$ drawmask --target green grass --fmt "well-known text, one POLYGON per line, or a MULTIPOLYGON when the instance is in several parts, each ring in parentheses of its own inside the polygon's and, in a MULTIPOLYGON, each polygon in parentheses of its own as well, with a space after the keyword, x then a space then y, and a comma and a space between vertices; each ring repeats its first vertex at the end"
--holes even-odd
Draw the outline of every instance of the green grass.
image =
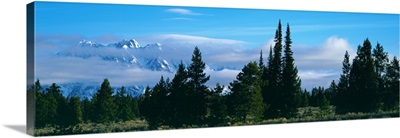
POLYGON ((63 129, 58 129, 55 127, 50 126, 43 128, 35 129, 35 133, 34 131, 35 136, 42 136, 55 135, 74 134, 78 134, 99 133, 103 133, 118 132, 139 131, 143 131, 148 130, 148 125, 146 121, 144 120, 130 120, 132 121, 118 122, 108 123, 104 124, 92 123, 83 123, 70 127, 63 129))
MULTIPOLYGON (((269 119, 260 121, 256 121, 253 119, 249 119, 245 121, 237 122, 228 122, 227 126, 234 126, 255 125, 274 124, 291 123, 310 122, 329 121, 346 120, 363 119, 382 118, 386 118, 399 117, 399 110, 391 111, 385 111, 374 113, 350 113, 342 115, 338 115, 334 113, 335 108, 332 106, 327 110, 322 110, 317 107, 311 107, 299 108, 297 117, 291 118, 281 118, 269 119)), ((144 120, 130 120, 132 121, 118 122, 108 123, 104 124, 90 123, 83 123, 70 127, 63 129, 58 129, 53 126, 48 126, 44 128, 35 129, 34 132, 35 136, 61 135, 68 134, 77 134, 100 133, 120 132, 137 131, 144 131, 149 130, 148 123, 144 120)), ((155 129, 158 130, 165 130, 176 129, 168 126, 161 126, 155 129)), ((207 127, 207 125, 203 126, 185 126, 179 129, 188 128, 200 128, 207 127)))
POLYGON ((298 110, 298 114, 296 117, 292 118, 281 118, 269 119, 258 122, 246 121, 234 123, 233 126, 252 125, 274 124, 289 123, 313 122, 328 121, 350 120, 363 119, 384 118, 388 118, 399 117, 400 113, 399 110, 389 111, 383 111, 375 113, 349 113, 341 115, 337 114, 335 114, 335 108, 334 106, 330 106, 330 108, 326 110, 322 110, 318 107, 309 107, 299 108, 298 110))

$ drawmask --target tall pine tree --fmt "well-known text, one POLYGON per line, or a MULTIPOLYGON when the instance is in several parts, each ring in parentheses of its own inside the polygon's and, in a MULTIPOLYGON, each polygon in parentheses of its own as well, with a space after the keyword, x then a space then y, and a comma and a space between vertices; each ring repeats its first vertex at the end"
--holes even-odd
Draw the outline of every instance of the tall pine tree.
POLYGON ((275 118, 281 116, 282 114, 280 105, 282 105, 281 100, 280 102, 281 97, 281 93, 282 84, 281 86, 282 76, 282 31, 281 22, 279 19, 278 27, 276 31, 274 40, 275 44, 273 48, 273 52, 272 56, 270 52, 270 56, 271 56, 268 63, 268 76, 267 74, 268 86, 264 88, 264 101, 265 99, 267 105, 270 105, 270 108, 264 113, 264 117, 267 118, 275 118))
POLYGON ((392 61, 390 63, 387 67, 387 71, 385 75, 386 80, 387 80, 385 85, 386 87, 386 94, 384 98, 385 99, 384 104, 385 109, 388 110, 399 110, 399 87, 400 75, 399 77, 400 72, 399 61, 397 58, 398 57, 393 57, 392 61))
POLYGON ((349 61, 350 61, 350 56, 348 53, 348 51, 346 51, 344 57, 344 59, 342 63, 342 73, 340 76, 339 82, 338 85, 338 90, 337 99, 335 104, 337 109, 336 110, 337 113, 345 113, 349 111, 352 107, 349 107, 352 105, 348 103, 352 102, 349 96, 349 85, 350 75, 351 65, 349 61))
POLYGON ((133 119, 135 115, 134 114, 132 110, 133 109, 132 105, 132 101, 133 99, 127 95, 126 90, 127 89, 123 86, 119 89, 121 90, 117 92, 114 97, 114 101, 117 107, 117 109, 115 115, 118 121, 125 121, 133 119))
POLYGON ((356 56, 353 61, 353 65, 350 71, 350 75, 349 86, 350 94, 349 98, 351 98, 354 103, 352 105, 353 108, 352 112, 372 112, 377 111, 379 102, 377 96, 378 98, 377 89, 377 77, 376 73, 374 69, 374 63, 371 52, 372 46, 368 38, 364 41, 363 46, 359 46, 356 56))
POLYGON ((300 101, 296 98, 300 96, 301 90, 301 85, 300 78, 297 74, 298 72, 297 68, 294 64, 293 51, 292 53, 291 47, 292 41, 290 35, 290 28, 288 23, 286 32, 284 49, 283 66, 282 80, 281 97, 280 108, 283 117, 294 117, 297 113, 297 109, 300 101))
POLYGON ((188 85, 189 94, 194 96, 191 103, 189 103, 193 105, 191 114, 190 118, 192 119, 193 123, 199 125, 204 124, 205 117, 207 114, 207 108, 206 97, 208 94, 207 90, 208 88, 205 84, 210 78, 209 74, 208 77, 204 71, 205 67, 205 64, 202 59, 202 55, 199 48, 195 47, 192 57, 191 61, 192 61, 188 68, 188 78, 189 76, 188 85))
POLYGON ((115 116, 116 111, 115 111, 117 107, 115 103, 114 104, 113 96, 112 98, 113 91, 108 80, 109 79, 104 79, 103 83, 101 84, 101 88, 95 94, 93 98, 93 102, 94 114, 93 113, 94 120, 92 121, 99 123, 109 123, 116 120, 116 114, 115 116))
POLYGON ((385 98, 384 95, 386 95, 385 85, 385 81, 386 81, 384 76, 386 71, 387 65, 389 64, 388 53, 384 51, 384 50, 383 46, 379 43, 378 42, 376 46, 373 50, 372 56, 373 56, 375 72, 377 76, 377 87, 378 101, 376 102, 379 102, 379 109, 381 109, 385 98))
POLYGON ((210 102, 208 106, 210 111, 209 115, 207 119, 208 125, 213 126, 217 126, 226 125, 226 117, 228 116, 227 109, 226 100, 226 96, 224 96, 222 95, 224 88, 224 86, 222 86, 218 82, 213 90, 211 95, 210 96, 210 102))
POLYGON ((69 113, 68 116, 68 120, 69 126, 73 126, 83 122, 83 118, 81 106, 81 102, 79 97, 71 97, 70 99, 69 97, 68 108, 69 113))
POLYGON ((258 74, 258 67, 256 62, 250 62, 243 68, 241 72, 237 75, 236 80, 230 83, 231 94, 229 96, 232 101, 233 105, 231 105, 231 114, 236 120, 243 121, 250 117, 254 117, 257 121, 263 117, 264 105, 261 92, 261 88, 260 84, 261 80, 258 74))
POLYGON ((93 113, 92 102, 86 97, 85 99, 84 97, 84 101, 83 99, 81 106, 82 104, 81 110, 82 108, 82 118, 84 122, 88 122, 92 120, 93 120, 93 113))
POLYGON ((172 126, 176 127, 180 127, 187 123, 188 119, 188 116, 191 114, 187 111, 191 111, 190 98, 193 98, 188 96, 188 88, 187 84, 188 80, 188 73, 185 68, 182 61, 181 62, 178 66, 178 69, 173 79, 172 80, 170 91, 171 91, 170 97, 171 107, 170 107, 172 114, 170 117, 169 124, 172 126))

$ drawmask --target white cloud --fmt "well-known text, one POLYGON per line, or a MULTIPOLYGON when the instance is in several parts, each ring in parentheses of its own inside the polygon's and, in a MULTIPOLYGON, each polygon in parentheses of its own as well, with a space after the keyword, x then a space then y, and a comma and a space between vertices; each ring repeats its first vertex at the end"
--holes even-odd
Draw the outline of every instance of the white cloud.
POLYGON ((36 75, 35 77, 40 79, 43 84, 58 83, 80 82, 89 83, 99 84, 105 78, 109 79, 113 86, 119 86, 126 85, 124 86, 153 84, 157 83, 162 74, 165 78, 170 77, 170 79, 173 75, 172 73, 160 71, 153 71, 135 68, 127 68, 118 64, 114 62, 109 62, 101 60, 97 58, 90 58, 86 59, 70 57, 55 57, 44 60, 37 61, 36 65, 36 75))
POLYGON ((187 47, 188 43, 190 45, 199 45, 210 44, 214 45, 218 44, 227 45, 233 45, 238 46, 236 45, 241 45, 245 44, 245 42, 236 40, 226 39, 222 39, 210 38, 198 36, 183 35, 179 34, 165 34, 163 35, 157 35, 145 37, 138 38, 138 40, 151 41, 155 42, 153 41, 161 42, 164 44, 173 44, 179 46, 183 46, 187 47))
POLYGON ((294 56, 296 60, 296 64, 297 64, 299 68, 307 70, 337 70, 341 68, 341 64, 343 60, 345 52, 346 51, 348 51, 352 59, 355 55, 355 51, 351 45, 350 45, 346 39, 335 36, 332 36, 327 39, 321 46, 314 47, 298 46, 299 47, 293 46, 294 56))
POLYGON ((172 21, 179 20, 190 21, 194 21, 197 19, 188 18, 180 17, 176 17, 174 18, 164 19, 167 21, 172 21))
POLYGON ((171 8, 173 9, 168 9, 164 11, 166 12, 175 13, 185 15, 204 15, 201 13, 197 13, 186 9, 176 8, 171 8))
POLYGON ((328 87, 332 80, 335 80, 336 84, 339 77, 339 76, 338 72, 324 71, 317 71, 308 70, 304 71, 299 71, 298 74, 300 77, 302 81, 302 87, 307 89, 310 90, 314 87, 322 86, 323 87, 328 87))
MULTIPOLYGON (((221 39, 175 34, 167 34, 135 38, 142 45, 149 43, 161 43, 163 47, 159 54, 162 58, 182 60, 189 64, 192 53, 195 46, 199 47, 203 55, 203 59, 207 65, 214 69, 228 68, 228 69, 216 71, 207 69, 206 73, 212 76, 208 85, 213 86, 217 82, 227 85, 231 82, 243 67, 246 64, 251 61, 259 61, 259 51, 262 49, 265 65, 268 59, 269 47, 274 45, 273 39, 269 39, 266 44, 257 48, 245 48, 246 42, 227 39, 221 39)), ((45 82, 57 82, 59 83, 71 81, 85 82, 88 81, 100 81, 108 77, 114 84, 119 85, 149 84, 153 85, 158 81, 161 75, 172 78, 174 73, 152 71, 134 68, 128 68, 117 63, 94 58, 83 59, 79 58, 72 58, 48 57, 50 58, 37 60, 36 69, 38 77, 45 82)), ((295 64, 299 71, 298 75, 302 78, 303 87, 308 89, 314 86, 323 86, 327 87, 331 81, 338 78, 341 71, 341 63, 343 59, 345 51, 349 51, 352 59, 355 55, 355 51, 346 39, 336 36, 332 36, 318 46, 301 46, 293 44, 293 49, 295 60, 295 64)), ((139 58, 149 56, 149 54, 132 51, 120 51, 124 49, 87 49, 79 47, 72 47, 67 50, 74 53, 95 54, 99 54, 104 56, 123 55, 128 55, 132 54, 139 58)), ((43 47, 52 47, 53 42, 47 45, 43 45, 43 47)), ((48 52, 45 48, 36 53, 44 52, 48 52)))
POLYGON ((350 55, 350 61, 356 55, 354 50, 352 46, 348 43, 347 39, 336 36, 330 37, 323 43, 319 46, 310 47, 302 46, 293 46, 293 50, 296 64, 299 70, 299 76, 301 77, 302 81, 304 87, 309 88, 319 86, 323 86, 328 87, 332 80, 338 80, 341 72, 342 62, 344 58, 345 51, 348 51, 350 55))
POLYGON ((205 72, 208 75, 210 75, 210 79, 207 83, 210 87, 214 87, 216 84, 217 83, 221 83, 219 84, 224 85, 228 86, 230 82, 232 82, 236 77, 236 75, 241 71, 239 70, 235 70, 225 69, 218 71, 217 71, 206 69, 205 72))

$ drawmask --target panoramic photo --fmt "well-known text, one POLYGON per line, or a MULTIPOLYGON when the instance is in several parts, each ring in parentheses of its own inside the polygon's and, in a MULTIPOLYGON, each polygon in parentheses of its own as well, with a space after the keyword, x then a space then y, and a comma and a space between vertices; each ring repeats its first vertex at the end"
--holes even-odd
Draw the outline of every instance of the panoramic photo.
POLYGON ((398 14, 383 14, 250 9, 186 7, 138 5, 98 4, 47 2, 35 2, 28 5, 28 24, 31 24, 32 42, 28 40, 28 59, 28 69, 27 83, 28 133, 37 136, 97 133, 180 129, 292 123, 399 117, 399 32, 400 18, 398 14))

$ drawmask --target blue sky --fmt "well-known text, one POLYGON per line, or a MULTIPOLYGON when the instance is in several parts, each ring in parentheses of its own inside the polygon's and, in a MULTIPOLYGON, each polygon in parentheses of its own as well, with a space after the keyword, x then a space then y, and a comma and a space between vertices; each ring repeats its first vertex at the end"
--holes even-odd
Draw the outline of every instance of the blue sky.
POLYGON ((104 35, 114 35, 118 37, 126 38, 164 34, 181 34, 217 38, 238 40, 248 42, 250 46, 256 46, 264 44, 266 40, 273 37, 279 18, 284 26, 289 22, 291 26, 292 35, 294 43, 304 45, 318 45, 327 38, 334 35, 346 38, 354 45, 361 43, 368 36, 372 42, 379 41, 389 49, 388 51, 399 51, 391 48, 398 46, 399 24, 399 15, 389 14, 342 13, 325 12, 287 11, 244 9, 201 8, 189 7, 138 6, 132 5, 83 4, 55 3, 40 3, 37 7, 36 14, 37 24, 37 32, 41 34, 78 34, 90 37, 104 35))
MULTIPOLYGON (((378 42, 382 44, 387 52, 392 56, 399 56, 399 15, 391 14, 342 13, 336 12, 318 12, 296 11, 265 10, 247 9, 208 8, 190 7, 154 6, 120 5, 92 4, 52 3, 40 2, 36 5, 35 31, 40 38, 49 40, 54 38, 66 40, 51 43, 60 46, 67 46, 77 42, 82 38, 89 39, 106 44, 124 39, 136 38, 144 43, 153 43, 161 40, 160 36, 177 36, 181 39, 188 38, 183 36, 190 36, 192 40, 197 37, 231 41, 240 44, 242 48, 251 51, 268 50, 268 46, 272 44, 278 20, 282 21, 283 29, 287 28, 286 23, 290 24, 294 55, 297 61, 297 66, 305 80, 309 79, 310 83, 302 81, 308 87, 328 84, 327 80, 337 78, 340 72, 340 66, 345 51, 350 50, 353 58, 358 45, 362 43, 367 36, 374 45, 378 42), (320 83, 313 83, 319 79, 325 79, 320 83), (333 62, 330 64, 321 64, 317 62, 333 62), (320 78, 317 74, 322 75, 320 78)), ((259 56, 257 51, 254 57, 259 56)), ((243 65, 243 62, 237 62, 243 65)))

